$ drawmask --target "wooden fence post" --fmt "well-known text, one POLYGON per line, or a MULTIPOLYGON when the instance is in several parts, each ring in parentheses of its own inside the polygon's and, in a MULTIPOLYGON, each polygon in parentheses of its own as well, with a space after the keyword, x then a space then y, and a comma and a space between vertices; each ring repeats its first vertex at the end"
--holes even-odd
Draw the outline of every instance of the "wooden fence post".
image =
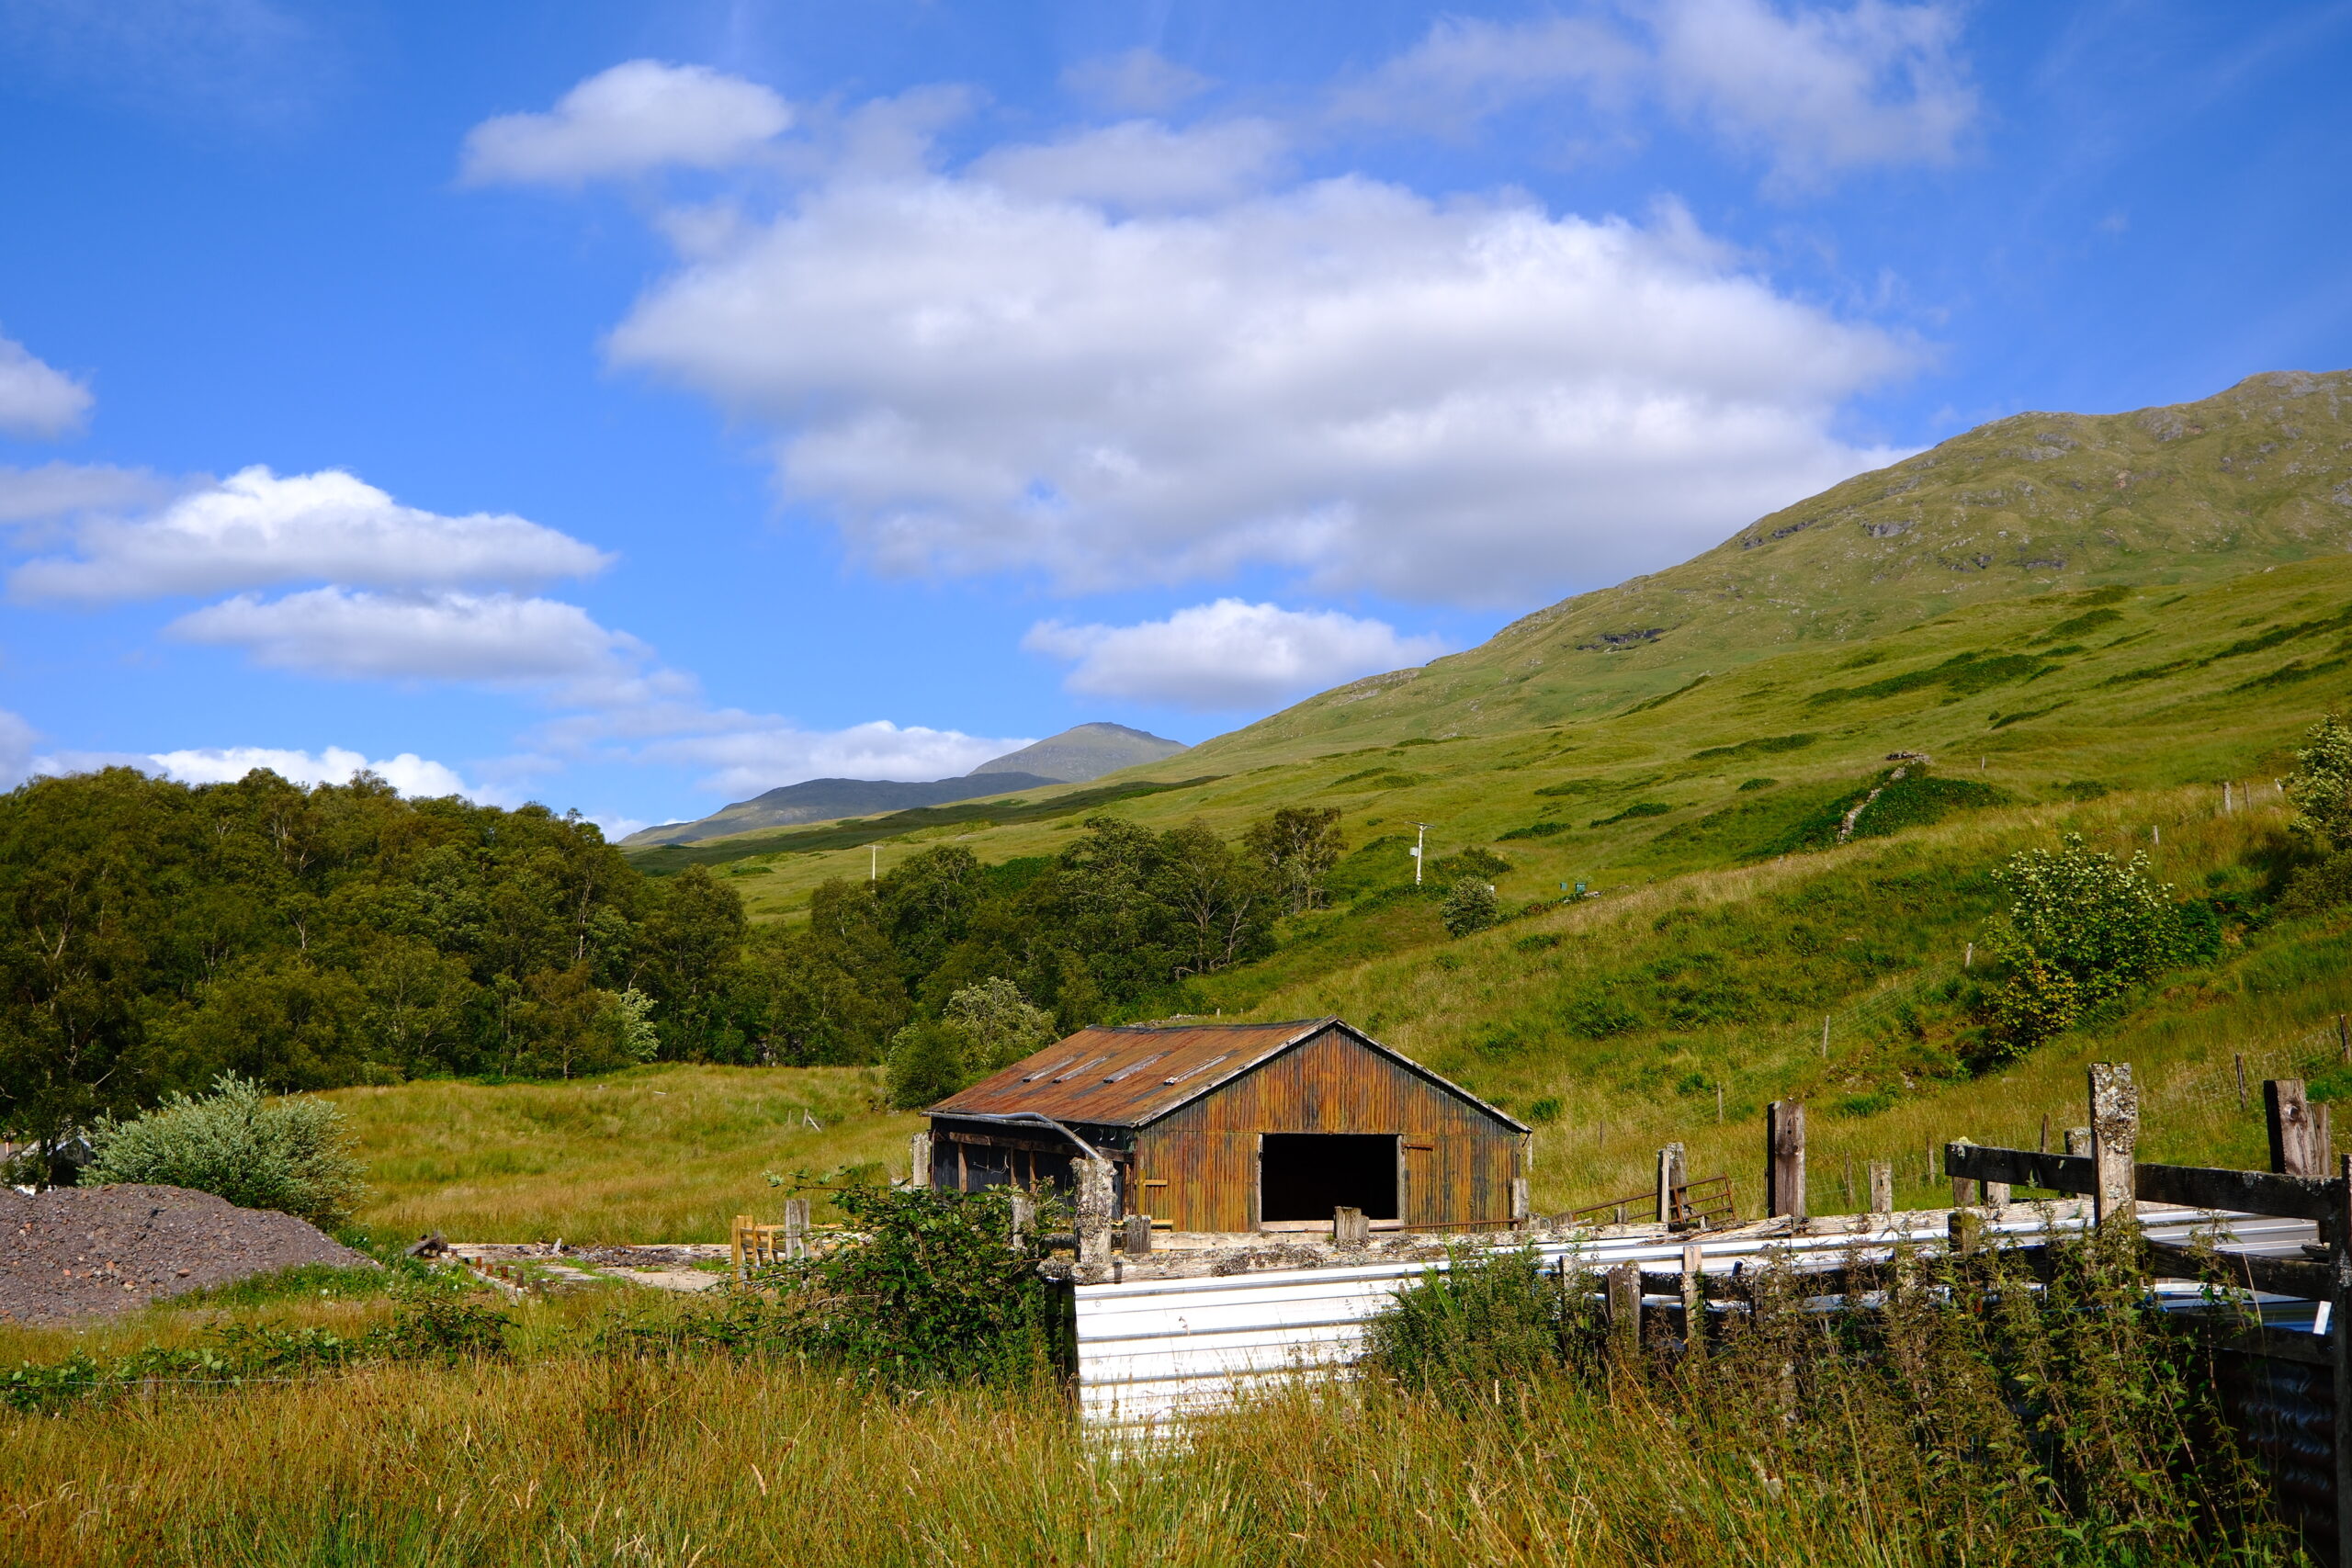
POLYGON ((805 1257, 808 1251, 807 1233, 809 1227, 810 1201, 805 1198, 786 1200, 785 1206, 784 1235, 785 1255, 788 1259, 805 1257))
POLYGON ((933 1185, 932 1158, 932 1139, 929 1132, 919 1132, 910 1135, 910 1186, 927 1189, 933 1185))
POLYGON ((753 1223, 752 1215, 739 1213, 734 1217, 730 1236, 730 1260, 739 1282, 746 1277, 745 1242, 747 1232, 753 1223))
POLYGON ((1152 1250, 1152 1227, 1149 1214, 1138 1213, 1126 1216, 1124 1224, 1123 1251, 1131 1256, 1148 1255, 1152 1250))
POLYGON ((2312 1111, 2302 1080, 2264 1080, 2263 1090, 2271 1172, 2306 1177, 2324 1177, 2327 1168, 2325 1152, 2317 1145, 2312 1111))
POLYGON ((2336 1529, 2335 1557, 2338 1564, 2352 1563, 2352 1155, 2341 1158, 2333 1205, 2335 1235, 2333 1291, 2330 1303, 2333 1359, 2334 1427, 2333 1448, 2336 1529))
POLYGON ((1705 1336, 1705 1309, 1702 1280, 1703 1263, 1702 1248, 1698 1243, 1684 1245, 1681 1255, 1680 1294, 1684 1315, 1686 1350, 1694 1354, 1702 1351, 1705 1336))
MULTIPOLYGON (((1971 1190, 1972 1186, 1982 1186, 1964 1177, 1955 1176, 1951 1178, 1951 1208, 1956 1211, 1968 1206, 1973 1194, 1971 1190)), ((1954 1141, 1962 1145, 1973 1144, 1973 1140, 1964 1137, 1954 1141)))
POLYGON ((1608 1326, 1612 1355, 1629 1363, 1638 1352, 1640 1344, 1640 1319, 1642 1291, 1638 1263, 1625 1262, 1611 1268, 1607 1276, 1608 1326))
POLYGON ((2095 1184, 2093 1195, 2095 1224, 2105 1224, 2111 1219, 2130 1220, 2135 1216, 2134 1150, 2139 1121, 2138 1096, 2129 1064, 2094 1064, 2088 1070, 2095 1184))
POLYGON ((1768 1166, 1766 1186, 1768 1217, 1790 1216, 1802 1220, 1806 1214, 1804 1171, 1804 1107, 1801 1100, 1774 1100, 1768 1105, 1767 1122, 1768 1166))
POLYGON ((1894 1210, 1894 1168, 1891 1161, 1875 1160, 1869 1163, 1870 1212, 1873 1214, 1891 1214, 1894 1210))
POLYGON ((1656 1174, 1657 1203, 1657 1220, 1663 1224, 1673 1224, 1682 1202, 1682 1190, 1687 1184, 1684 1145, 1678 1142, 1664 1146, 1657 1152, 1656 1174))
POLYGON ((1334 1211, 1333 1238, 1335 1245, 1344 1247, 1359 1247, 1368 1245, 1370 1240, 1370 1222, 1360 1207, 1339 1206, 1334 1211))

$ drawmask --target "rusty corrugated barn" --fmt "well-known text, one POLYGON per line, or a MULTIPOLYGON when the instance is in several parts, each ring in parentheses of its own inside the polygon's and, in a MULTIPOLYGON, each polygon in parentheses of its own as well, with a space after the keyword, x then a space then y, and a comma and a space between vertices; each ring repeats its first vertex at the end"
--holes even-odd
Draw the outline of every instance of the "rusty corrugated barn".
POLYGON ((1120 1213, 1145 1213, 1180 1232, 1231 1232, 1330 1223, 1336 1207, 1359 1208, 1376 1224, 1419 1227, 1511 1220, 1513 1179, 1524 1176, 1528 1128, 1335 1017, 1286 1023, 1091 1027, 930 1108, 932 1184, 965 1191, 1002 1184, 1069 1186, 1077 1149, 1065 1129, 1113 1162, 1120 1213))

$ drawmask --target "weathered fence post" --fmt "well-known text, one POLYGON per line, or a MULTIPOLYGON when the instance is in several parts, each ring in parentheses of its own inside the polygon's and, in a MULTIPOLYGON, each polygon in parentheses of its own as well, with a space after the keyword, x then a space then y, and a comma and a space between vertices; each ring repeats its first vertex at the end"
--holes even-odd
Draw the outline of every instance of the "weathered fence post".
POLYGON ((1767 1217, 1790 1216, 1802 1220, 1806 1214, 1804 1171, 1804 1107, 1801 1100, 1774 1100, 1768 1105, 1767 1121, 1768 1166, 1766 1182, 1767 1217))
MULTIPOLYGON (((1970 1190, 1973 1186, 1982 1186, 1966 1177, 1954 1176, 1951 1178, 1951 1208, 1956 1211, 1968 1206, 1973 1194, 1970 1190)), ((1953 1141, 1958 1145, 1968 1145, 1973 1144, 1973 1140, 1963 1137, 1953 1141)))
POLYGON ((933 1185, 932 1169, 932 1139, 929 1132, 919 1132, 910 1135, 910 1186, 927 1189, 933 1185))
POLYGON ((1681 1255, 1680 1294, 1683 1308, 1686 1348, 1693 1354, 1702 1350, 1705 1331, 1705 1310, 1702 1280, 1703 1270, 1703 1256, 1701 1245, 1693 1243, 1684 1245, 1681 1255))
POLYGON ((1124 1223, 1123 1251, 1131 1256, 1148 1255, 1152 1250, 1152 1226, 1149 1215, 1146 1213, 1135 1213, 1127 1216, 1124 1223))
POLYGON ((1609 1332, 1612 1355, 1629 1363, 1639 1351, 1642 1292, 1638 1263, 1625 1262, 1615 1266, 1608 1271, 1606 1297, 1609 1332))
POLYGON ((1335 1208, 1333 1236, 1335 1245, 1345 1247, 1360 1247, 1368 1245, 1370 1240, 1370 1222, 1362 1208, 1341 1206, 1335 1208))
POLYGON ((2324 1177, 2327 1167, 2325 1151, 2317 1145, 2312 1113, 2302 1080, 2264 1080, 2263 1092, 2271 1170, 2276 1173, 2309 1177, 2324 1177))
POLYGON ((2332 1203, 2335 1237, 2333 1290, 2329 1305, 2332 1320, 2334 1422, 2334 1467, 2336 1531, 2336 1562, 2352 1564, 2352 1155, 2341 1158, 2332 1203))
POLYGON ((2092 1129, 2088 1127, 2068 1128, 2065 1134, 2065 1153, 2071 1156, 2088 1156, 2092 1152, 2092 1129))
POLYGON ((2091 1146, 2095 1175, 2094 1222, 2103 1225, 2112 1218, 2132 1219, 2135 1214, 2134 1150, 2139 1121, 2138 1096, 2129 1064, 2093 1064, 2087 1073, 2092 1120, 2091 1146))
POLYGON ((2011 1201, 2011 1183, 1988 1181, 1980 1182, 1981 1201, 1984 1207, 1995 1217, 2004 1215, 2011 1201))
POLYGON ((1870 1213, 1873 1214, 1891 1214, 1894 1210, 1894 1169, 1892 1161, 1875 1160, 1869 1162, 1870 1213))
POLYGON ((1107 1160, 1081 1156, 1077 1162, 1076 1227, 1078 1246, 1078 1271, 1080 1279, 1098 1278, 1109 1269, 1114 1201, 1112 1168, 1107 1160))
POLYGON ((1656 1177, 1657 1201, 1657 1218, 1660 1224, 1670 1224, 1677 1218, 1681 1203, 1682 1190, 1687 1184, 1684 1145, 1678 1142, 1664 1146, 1657 1153, 1656 1177))
POLYGON ((734 1217, 730 1234, 730 1259, 734 1272, 739 1282, 746 1278, 745 1241, 747 1232, 753 1223, 752 1215, 739 1214, 734 1217))
POLYGON ((804 1197, 786 1201, 784 1226, 785 1255, 788 1259, 806 1257, 808 1250, 807 1234, 809 1228, 810 1201, 804 1197))
POLYGON ((1982 1245, 1984 1218, 1982 1210, 1956 1205, 1951 1213, 1948 1221, 1948 1243, 1951 1252, 1957 1256, 1971 1254, 1978 1250, 1982 1245))

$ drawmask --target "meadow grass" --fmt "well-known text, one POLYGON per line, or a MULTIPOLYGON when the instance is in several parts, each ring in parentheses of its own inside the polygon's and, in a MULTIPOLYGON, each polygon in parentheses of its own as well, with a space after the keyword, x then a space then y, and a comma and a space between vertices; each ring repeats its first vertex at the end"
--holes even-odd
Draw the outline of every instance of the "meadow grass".
POLYGON ((902 1177, 918 1119, 883 1107, 874 1071, 857 1068, 790 1069, 662 1064, 584 1079, 496 1083, 437 1079, 339 1090, 325 1096, 345 1110, 374 1191, 357 1219, 372 1230, 406 1238, 434 1231, 458 1241, 612 1243, 726 1241, 733 1214, 749 1212, 774 1218, 785 1196, 764 1178, 865 1165, 902 1177))
POLYGON ((74 1568, 120 1564, 1692 1564, 1804 1562, 1820 1568, 1951 1562, 2215 1562, 2213 1544, 2133 1552, 2066 1538, 2059 1518, 1975 1519, 1959 1555, 1944 1539, 1971 1506, 1969 1472, 1939 1471, 1834 1419, 1798 1441, 1735 1399, 1682 1398, 1634 1382, 1600 1393, 1560 1380, 1521 1384, 1469 1405, 1409 1396, 1374 1380, 1295 1388, 1197 1427, 1189 1442, 1125 1452, 1080 1433, 1057 1389, 947 1389, 897 1395, 778 1362, 587 1356, 500 1364, 379 1367, 230 1394, 158 1393, 61 1417, 0 1417, 0 1534, 14 1560, 74 1568))

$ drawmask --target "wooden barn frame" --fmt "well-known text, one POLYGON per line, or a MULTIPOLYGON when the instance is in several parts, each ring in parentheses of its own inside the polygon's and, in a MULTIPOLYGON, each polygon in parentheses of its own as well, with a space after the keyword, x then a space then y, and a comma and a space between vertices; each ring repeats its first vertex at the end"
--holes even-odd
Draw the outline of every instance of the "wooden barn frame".
POLYGON ((1072 1187, 1075 1161, 1095 1153, 1112 1164, 1117 1213, 1148 1215, 1155 1225, 1186 1233, 1329 1228, 1337 1207, 1357 1208, 1377 1228, 1424 1229, 1505 1225, 1524 1216, 1529 1128, 1335 1017, 1281 1023, 1094 1027, 1080 1031, 929 1109, 929 1182, 964 1191, 999 1185, 1072 1187))

